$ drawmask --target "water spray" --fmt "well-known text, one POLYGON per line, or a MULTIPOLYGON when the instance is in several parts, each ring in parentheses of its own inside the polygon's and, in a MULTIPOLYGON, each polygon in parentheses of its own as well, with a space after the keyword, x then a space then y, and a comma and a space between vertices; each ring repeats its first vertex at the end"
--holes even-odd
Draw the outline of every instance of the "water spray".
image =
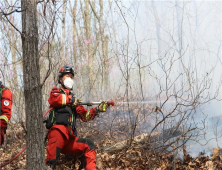
MULTIPOLYGON (((176 101, 170 101, 170 100, 166 102, 167 101, 162 100, 158 100, 142 101, 128 101, 130 102, 125 101, 115 102, 112 100, 110 101, 106 101, 107 104, 113 106, 124 104, 150 104, 165 103, 163 102, 170 103, 176 103, 176 101)), ((102 103, 103 102, 82 102, 78 105, 88 105, 86 106, 98 105, 102 103)))
MULTIPOLYGON (((78 105, 88 105, 86 106, 98 105, 102 103, 103 102, 82 102, 78 105)), ((113 106, 115 105, 115 103, 112 99, 112 101, 105 101, 106 104, 113 106)))
MULTIPOLYGON (((169 101, 171 100, 166 101, 162 100, 152 100, 148 101, 122 101, 118 102, 110 101, 107 102, 108 104, 114 106, 114 103, 116 107, 116 105, 127 104, 152 104, 165 103, 163 102, 170 103, 176 103, 176 101, 171 101, 173 100, 169 101)), ((97 105, 101 103, 102 102, 90 102, 94 104, 91 105, 97 105)), ((85 102, 83 105, 87 105, 85 102)), ((82 103, 81 104, 82 106, 82 103)))
POLYGON ((156 103, 159 101, 132 101, 126 102, 128 101, 124 101, 122 102, 117 102, 116 105, 120 104, 118 105, 123 104, 147 104, 156 103))

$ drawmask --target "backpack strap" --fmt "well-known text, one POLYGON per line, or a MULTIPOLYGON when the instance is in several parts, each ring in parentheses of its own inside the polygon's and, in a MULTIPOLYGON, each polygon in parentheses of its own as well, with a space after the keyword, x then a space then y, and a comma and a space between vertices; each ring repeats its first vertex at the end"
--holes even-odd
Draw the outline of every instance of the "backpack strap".
POLYGON ((61 88, 58 90, 63 94, 65 94, 65 91, 61 88))

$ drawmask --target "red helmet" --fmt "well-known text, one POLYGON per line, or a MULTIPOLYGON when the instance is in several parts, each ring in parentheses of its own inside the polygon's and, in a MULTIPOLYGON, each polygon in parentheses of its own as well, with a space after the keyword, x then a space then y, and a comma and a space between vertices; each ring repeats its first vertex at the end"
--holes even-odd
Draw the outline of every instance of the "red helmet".
POLYGON ((71 73, 73 76, 74 78, 74 71, 72 67, 68 66, 64 66, 59 69, 58 78, 58 83, 60 83, 60 82, 59 78, 63 76, 63 75, 67 73, 71 73))

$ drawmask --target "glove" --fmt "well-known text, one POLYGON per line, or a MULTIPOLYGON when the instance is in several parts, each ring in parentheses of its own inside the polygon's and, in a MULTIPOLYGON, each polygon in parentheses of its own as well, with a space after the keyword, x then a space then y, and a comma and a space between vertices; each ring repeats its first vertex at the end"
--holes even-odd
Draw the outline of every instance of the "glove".
POLYGON ((79 99, 75 99, 74 97, 73 102, 73 104, 72 105, 76 107, 83 101, 79 99))
POLYGON ((108 107, 110 106, 106 103, 108 102, 102 101, 95 109, 95 110, 97 113, 100 112, 106 112, 108 107))

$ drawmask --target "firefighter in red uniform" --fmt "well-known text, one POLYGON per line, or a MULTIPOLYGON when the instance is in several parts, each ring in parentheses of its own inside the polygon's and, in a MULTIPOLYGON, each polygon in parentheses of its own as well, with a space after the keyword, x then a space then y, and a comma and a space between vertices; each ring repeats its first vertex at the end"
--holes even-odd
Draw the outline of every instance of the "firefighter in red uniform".
POLYGON ((83 155, 85 160, 86 166, 86 170, 96 170, 96 159, 95 147, 92 141, 88 139, 82 138, 78 138, 76 132, 76 121, 77 115, 84 122, 92 120, 97 116, 99 112, 106 112, 108 105, 106 102, 103 102, 98 106, 87 111, 82 105, 77 105, 82 101, 75 98, 71 92, 73 84, 74 72, 72 68, 73 67, 65 66, 59 69, 59 78, 58 82, 61 84, 61 88, 53 87, 50 93, 50 96, 48 100, 50 107, 54 109, 51 110, 48 118, 45 122, 46 122, 46 126, 49 130, 47 137, 48 139, 47 153, 46 164, 55 169, 56 163, 58 161, 60 153, 66 154, 83 155))
POLYGON ((0 104, 1 108, 0 109, 0 145, 2 145, 4 141, 4 135, 6 132, 7 125, 11 117, 12 100, 12 92, 7 88, 3 85, 2 86, 2 82, 0 82, 0 97, 1 95, 0 104))

